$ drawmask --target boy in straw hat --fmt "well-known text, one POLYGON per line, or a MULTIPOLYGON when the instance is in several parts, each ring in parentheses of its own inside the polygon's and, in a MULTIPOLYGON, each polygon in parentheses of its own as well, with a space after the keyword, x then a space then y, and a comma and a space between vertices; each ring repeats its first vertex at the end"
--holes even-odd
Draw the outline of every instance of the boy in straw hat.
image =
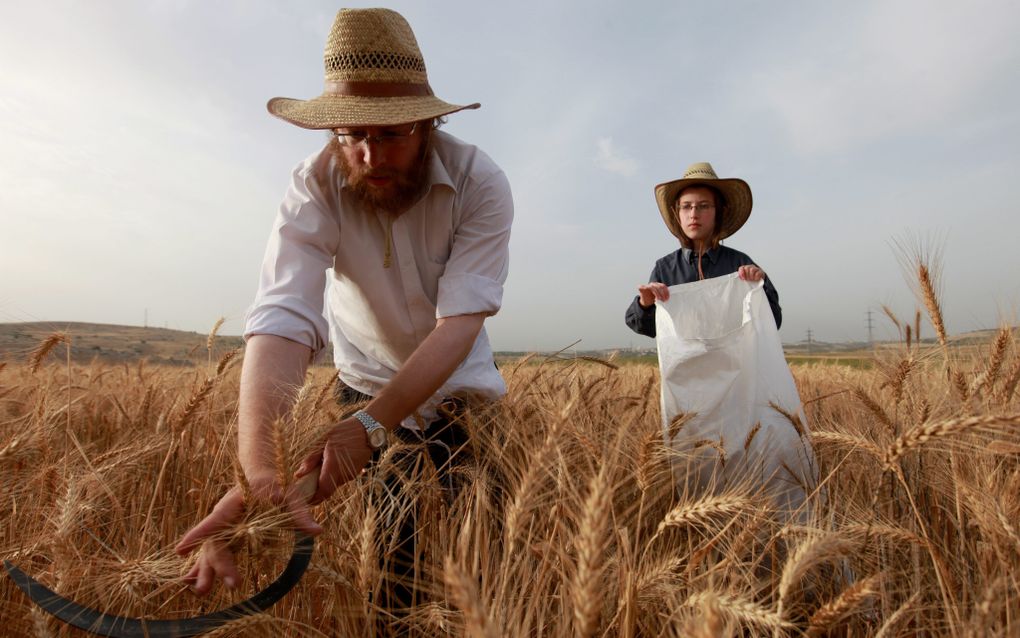
POLYGON ((749 217, 752 206, 751 189, 744 180, 736 178, 719 179, 709 162, 691 164, 681 179, 656 185, 655 193, 660 213, 668 228, 680 240, 680 249, 663 257, 656 262, 648 283, 638 286, 638 294, 628 308, 625 317, 627 325, 637 333, 654 338, 656 334, 655 321, 655 300, 669 300, 668 287, 737 272, 740 278, 749 281, 765 280, 764 289, 778 328, 783 320, 777 291, 765 274, 746 254, 721 245, 721 241, 738 231, 749 217))
MULTIPOLYGON (((313 535, 322 531, 307 507, 329 498, 338 486, 352 479, 393 439, 425 441, 434 465, 442 472, 466 439, 450 415, 460 404, 449 397, 468 395, 492 401, 505 393, 482 323, 499 310, 508 267, 508 247, 513 211, 509 182, 496 164, 480 150, 436 129, 442 116, 480 105, 457 106, 434 96, 414 34, 402 15, 386 9, 343 9, 337 15, 325 48, 325 91, 313 100, 274 98, 267 105, 271 114, 300 127, 332 132, 327 146, 296 166, 269 240, 255 301, 247 316, 239 411, 239 458, 253 495, 286 507, 296 528, 313 535), (365 406, 332 427, 320 450, 303 460, 297 477, 317 472, 317 487, 310 501, 276 482, 272 425, 293 404, 294 390, 303 384, 308 363, 331 340, 338 374, 337 400, 365 406)), ((185 578, 199 594, 208 592, 218 578, 235 587, 239 576, 228 546, 210 539, 237 520, 243 507, 241 490, 231 489, 202 522, 186 534, 176 549, 183 554, 203 546, 202 556, 185 578)), ((414 528, 402 530, 403 560, 414 563, 414 528)), ((398 583, 397 600, 376 601, 389 606, 412 605, 413 590, 398 583)))

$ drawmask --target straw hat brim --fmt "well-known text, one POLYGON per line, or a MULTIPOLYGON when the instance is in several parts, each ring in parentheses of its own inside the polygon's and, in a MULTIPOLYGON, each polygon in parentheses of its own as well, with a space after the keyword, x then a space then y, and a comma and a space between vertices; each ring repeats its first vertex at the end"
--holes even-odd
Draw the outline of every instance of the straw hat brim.
POLYGON ((430 119, 468 109, 477 109, 481 104, 457 105, 448 103, 433 96, 387 97, 368 97, 324 94, 316 98, 305 100, 279 97, 271 99, 266 106, 271 114, 288 122, 307 129, 327 129, 354 126, 388 126, 430 119))
POLYGON ((749 217, 753 202, 750 186, 743 180, 738 178, 707 179, 703 178, 686 178, 663 183, 655 187, 656 200, 663 219, 674 236, 681 239, 681 228, 671 208, 680 191, 691 186, 712 186, 721 192, 728 205, 728 211, 720 237, 721 239, 731 236, 741 228, 749 217))

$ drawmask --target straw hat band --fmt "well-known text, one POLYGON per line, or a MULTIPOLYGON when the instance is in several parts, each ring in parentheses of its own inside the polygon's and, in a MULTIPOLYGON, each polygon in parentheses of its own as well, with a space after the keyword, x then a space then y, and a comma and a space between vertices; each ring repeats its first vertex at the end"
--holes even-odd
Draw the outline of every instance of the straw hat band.
POLYGON ((433 96, 433 92, 428 84, 402 82, 364 81, 351 81, 337 82, 329 81, 325 83, 324 96, 344 96, 381 98, 398 97, 433 96))
POLYGON ((425 61, 419 56, 402 54, 394 52, 376 51, 350 51, 328 54, 323 58, 326 74, 354 72, 369 69, 375 71, 389 69, 426 74, 425 61))

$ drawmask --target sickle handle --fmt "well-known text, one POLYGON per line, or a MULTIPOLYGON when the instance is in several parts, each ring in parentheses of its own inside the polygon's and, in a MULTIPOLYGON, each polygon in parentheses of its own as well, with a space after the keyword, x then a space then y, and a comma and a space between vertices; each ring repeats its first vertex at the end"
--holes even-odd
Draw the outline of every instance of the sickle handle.
POLYGON ((318 480, 322 465, 318 464, 315 469, 301 477, 295 485, 298 493, 305 502, 309 502, 316 493, 318 485, 318 480))

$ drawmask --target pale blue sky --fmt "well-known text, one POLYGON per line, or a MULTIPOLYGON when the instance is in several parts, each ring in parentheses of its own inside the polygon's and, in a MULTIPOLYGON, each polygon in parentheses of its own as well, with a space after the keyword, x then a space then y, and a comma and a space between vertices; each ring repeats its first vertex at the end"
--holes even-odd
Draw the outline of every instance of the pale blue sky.
MULTIPOLYGON (((676 248, 655 207, 653 185, 679 176, 692 161, 711 161, 720 175, 745 178, 756 200, 750 220, 727 244, 751 255, 775 280, 784 310, 783 341, 801 341, 809 327, 817 339, 837 341, 865 338, 865 312, 885 304, 907 317, 916 307, 889 242, 908 233, 945 238, 944 306, 950 332, 992 327, 1003 317, 1015 321, 1020 300, 1017 211, 1020 193, 1020 4, 1003 1, 950 2, 895 1, 850 3, 784 2, 396 2, 415 30, 436 94, 452 102, 481 101, 483 109, 453 115, 446 130, 481 146, 506 170, 517 202, 511 268, 501 313, 487 323, 495 349, 558 349, 580 339, 580 348, 654 345, 622 324, 625 307, 657 258, 676 248)), ((292 167, 326 139, 268 116, 263 105, 272 96, 310 98, 322 91, 321 55, 337 4, 317 2, 165 2, 69 2, 5 3, 0 9, 0 267, 0 321, 88 321, 141 325, 147 307, 150 324, 204 332, 223 314, 225 333, 237 334, 254 289, 267 234, 292 167)), ((876 314, 876 336, 892 336, 887 322, 876 314)))

